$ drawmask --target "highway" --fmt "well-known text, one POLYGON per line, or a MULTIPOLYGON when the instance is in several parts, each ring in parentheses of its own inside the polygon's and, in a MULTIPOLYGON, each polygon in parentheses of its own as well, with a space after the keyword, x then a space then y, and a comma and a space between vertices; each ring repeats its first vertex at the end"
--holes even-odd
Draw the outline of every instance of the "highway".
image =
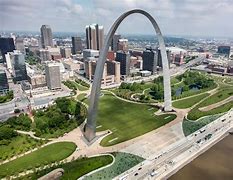
POLYGON ((180 141, 175 143, 158 153, 146 160, 142 163, 134 167, 113 179, 119 180, 123 177, 124 180, 137 179, 164 179, 168 173, 174 171, 179 167, 185 165, 191 156, 196 154, 213 141, 217 140, 221 136, 232 128, 232 123, 231 118, 233 114, 232 110, 226 114, 209 124, 180 141), (206 137, 211 134, 211 138, 208 140, 206 140, 206 137), (151 173, 156 172, 154 176, 152 178, 151 173))

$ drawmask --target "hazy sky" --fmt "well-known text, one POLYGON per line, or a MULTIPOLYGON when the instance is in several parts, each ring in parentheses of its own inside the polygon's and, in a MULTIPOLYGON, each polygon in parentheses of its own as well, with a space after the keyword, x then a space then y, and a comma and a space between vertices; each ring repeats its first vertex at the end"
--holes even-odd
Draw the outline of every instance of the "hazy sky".
MULTIPOLYGON (((55 32, 84 32, 85 26, 88 24, 97 23, 104 26, 106 32, 117 17, 121 15, 122 12, 135 8, 140 8, 145 10, 152 14, 159 24, 163 34, 176 35, 192 35, 215 36, 226 36, 233 37, 233 0, 0 0, 0 31, 5 30, 14 30, 39 31, 40 26, 43 24, 49 24, 55 32)), ((152 27, 146 18, 141 15, 130 15, 120 27, 118 31, 120 33, 135 34, 133 33, 148 34, 152 34, 153 30, 152 27)))

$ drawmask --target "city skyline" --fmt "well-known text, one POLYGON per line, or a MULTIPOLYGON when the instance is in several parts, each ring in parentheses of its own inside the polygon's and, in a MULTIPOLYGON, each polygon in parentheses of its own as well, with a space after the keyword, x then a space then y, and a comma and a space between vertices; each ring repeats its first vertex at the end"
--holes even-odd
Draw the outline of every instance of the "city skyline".
MULTIPOLYGON (((54 32, 84 32, 86 25, 94 23, 102 24, 107 32, 112 24, 113 20, 117 18, 120 14, 126 10, 138 8, 148 11, 154 16, 160 25, 164 34, 186 36, 184 35, 205 36, 221 36, 232 37, 231 29, 233 25, 229 23, 233 13, 231 12, 232 6, 228 0, 220 1, 196 1, 192 0, 184 1, 173 1, 167 0, 163 1, 159 0, 149 0, 141 2, 137 0, 125 0, 120 2, 114 1, 111 3, 105 0, 98 0, 84 1, 78 0, 74 1, 70 0, 54 0, 47 2, 40 1, 26 2, 28 1, 20 2, 13 0, 9 1, 1 0, 0 15, 0 23, 2 24, 0 31, 12 30, 25 31, 37 31, 42 24, 49 24, 54 32), (224 33, 221 31, 224 26, 224 33)), ((121 34, 153 34, 153 29, 147 20, 146 22, 143 16, 138 16, 127 18, 118 31, 121 34)))

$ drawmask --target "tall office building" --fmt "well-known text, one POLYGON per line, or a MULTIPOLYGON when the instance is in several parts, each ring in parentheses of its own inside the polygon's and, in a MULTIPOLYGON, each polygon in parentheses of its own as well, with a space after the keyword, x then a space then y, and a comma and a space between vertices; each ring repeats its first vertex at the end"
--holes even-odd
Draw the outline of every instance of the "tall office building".
POLYGON ((9 86, 7 78, 6 73, 4 70, 0 70, 0 95, 3 94, 4 94, 9 91, 9 86))
POLYGON ((16 37, 15 44, 16 50, 18 50, 22 53, 25 54, 24 38, 18 37, 16 37))
POLYGON ((71 48, 69 47, 61 47, 60 49, 60 53, 62 58, 70 58, 71 56, 71 48))
POLYGON ((121 40, 121 35, 115 34, 114 35, 112 39, 111 46, 112 51, 117 52, 118 50, 118 43, 120 38, 121 40))
POLYGON ((44 48, 48 46, 49 46, 53 47, 52 32, 52 31, 49 25, 42 25, 40 29, 41 31, 41 42, 42 48, 44 48))
POLYGON ((8 52, 13 52, 14 49, 15 51, 15 47, 13 38, 8 38, 0 37, 0 50, 3 57, 3 62, 6 62, 5 54, 8 52))
POLYGON ((14 78, 14 81, 20 81, 27 80, 27 73, 25 61, 25 55, 19 51, 18 50, 14 50, 16 51, 9 53, 12 69, 12 74, 14 78))
POLYGON ((219 54, 223 54, 227 56, 228 58, 230 54, 230 51, 231 47, 229 46, 218 46, 218 52, 219 54))
POLYGON ((120 62, 120 74, 124 76, 129 76, 130 72, 130 56, 129 52, 119 51, 117 51, 115 60, 118 62, 120 62))
POLYGON ((60 65, 57 63, 49 63, 47 64, 46 64, 45 68, 46 78, 46 82, 49 89, 54 90, 59 89, 61 88, 61 84, 60 69, 60 65))
POLYGON ((147 49, 143 51, 142 60, 143 58, 143 70, 146 70, 151 71, 152 74, 155 74, 156 73, 157 65, 158 64, 157 61, 157 55, 156 51, 153 51, 152 48, 145 48, 147 49))
POLYGON ((86 26, 86 43, 87 49, 101 50, 103 46, 104 42, 104 30, 103 26, 99 26, 98 24, 94 24, 92 25, 86 26))
POLYGON ((74 54, 81 53, 83 48, 82 46, 82 42, 81 37, 72 37, 72 54, 74 54))
MULTIPOLYGON (((145 48, 147 49, 143 51, 142 60, 143 58, 143 70, 146 70, 151 71, 152 74, 155 74, 157 71, 157 67, 163 68, 162 67, 162 59, 160 49, 153 50, 152 48, 145 48)), ((167 56, 169 64, 170 67, 171 56, 171 53, 168 49, 167 51, 167 56)))

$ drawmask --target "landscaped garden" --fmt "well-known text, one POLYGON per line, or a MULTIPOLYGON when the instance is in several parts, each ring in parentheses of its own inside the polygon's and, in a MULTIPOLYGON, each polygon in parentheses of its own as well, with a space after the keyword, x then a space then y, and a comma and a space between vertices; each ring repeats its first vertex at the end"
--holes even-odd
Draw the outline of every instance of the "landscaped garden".
POLYGON ((0 162, 10 158, 24 153, 30 150, 40 146, 49 141, 38 140, 34 139, 27 135, 21 135, 13 131, 13 130, 9 132, 9 130, 3 130, 1 127, 0 129, 0 140, 0 162), (7 134, 8 138, 5 137, 3 140, 2 136, 3 132, 5 134, 7 134))
POLYGON ((109 94, 105 94, 100 98, 98 115, 97 122, 97 131, 108 130, 108 129, 112 131, 112 134, 109 135, 102 140, 101 143, 102 146, 110 146, 122 142, 129 140, 158 128, 170 122, 176 118, 176 115, 172 114, 166 114, 158 116, 154 114, 158 109, 154 106, 132 103, 130 103, 119 99, 109 94))
POLYGON ((24 180, 31 179, 37 179, 41 177, 54 170, 55 169, 60 168, 64 169, 64 173, 61 179, 65 179, 69 180, 72 179, 77 179, 82 176, 94 170, 112 163, 113 159, 110 155, 104 155, 100 156, 87 158, 80 158, 70 162, 63 164, 51 167, 41 171, 36 172, 20 178, 18 179, 26 179, 24 180))
POLYGON ((113 165, 95 173, 91 175, 84 178, 86 180, 108 180, 112 179, 117 176, 121 174, 129 169, 142 162, 144 159, 138 156, 132 154, 117 152, 115 153, 111 153, 114 155, 115 159, 115 161, 113 165))
MULTIPOLYGON (((193 71, 188 71, 183 74, 177 77, 171 79, 171 89, 172 99, 179 99, 193 95, 196 95, 213 89, 217 87, 216 83, 214 83, 214 80, 209 76, 205 74, 193 71)), ((111 90, 118 96, 127 99, 142 102, 148 103, 152 103, 160 101, 163 101, 164 90, 163 83, 163 77, 161 76, 157 78, 152 82, 146 83, 142 81, 141 83, 124 83, 124 82, 119 86, 121 87, 111 90), (134 98, 132 98, 132 95, 134 95, 134 98)))
POLYGON ((80 80, 76 80, 74 81, 66 80, 68 81, 63 81, 63 84, 67 86, 68 88, 75 91, 77 90, 81 91, 85 91, 89 89, 90 86, 88 86, 90 85, 80 80))
POLYGON ((14 97, 13 91, 11 91, 7 92, 5 95, 1 95, 0 98, 0 104, 3 103, 5 103, 11 101, 14 97))
POLYGON ((224 114, 216 114, 218 115, 213 115, 201 118, 200 119, 196 121, 192 121, 185 119, 184 119, 182 124, 184 135, 187 136, 191 134, 205 126, 210 123, 222 116, 224 114))
POLYGON ((29 150, 39 146, 47 142, 47 141, 36 140, 26 135, 20 135, 20 134, 16 132, 16 130, 20 130, 29 131, 31 128, 32 123, 30 119, 27 115, 22 114, 17 117, 13 117, 8 119, 9 120, 1 123, 0 124, 0 161, 2 161, 10 158, 14 156, 19 155, 29 150))
POLYGON ((41 167, 54 162, 57 162, 64 159, 69 156, 75 151, 76 147, 77 146, 73 143, 69 142, 58 142, 60 143, 56 143, 48 145, 35 151, 23 156, 9 162, 0 165, 0 178, 3 178, 12 175, 17 175, 18 173, 23 172, 27 170, 36 168, 41 167))
POLYGON ((36 132, 36 136, 49 138, 54 137, 58 137, 64 134, 65 133, 69 132, 81 124, 82 124, 86 117, 86 111, 87 113, 86 107, 79 102, 78 102, 73 99, 63 98, 59 98, 56 100, 56 104, 52 106, 45 110, 41 110, 37 111, 34 112, 34 120, 35 118, 34 131, 36 132))

